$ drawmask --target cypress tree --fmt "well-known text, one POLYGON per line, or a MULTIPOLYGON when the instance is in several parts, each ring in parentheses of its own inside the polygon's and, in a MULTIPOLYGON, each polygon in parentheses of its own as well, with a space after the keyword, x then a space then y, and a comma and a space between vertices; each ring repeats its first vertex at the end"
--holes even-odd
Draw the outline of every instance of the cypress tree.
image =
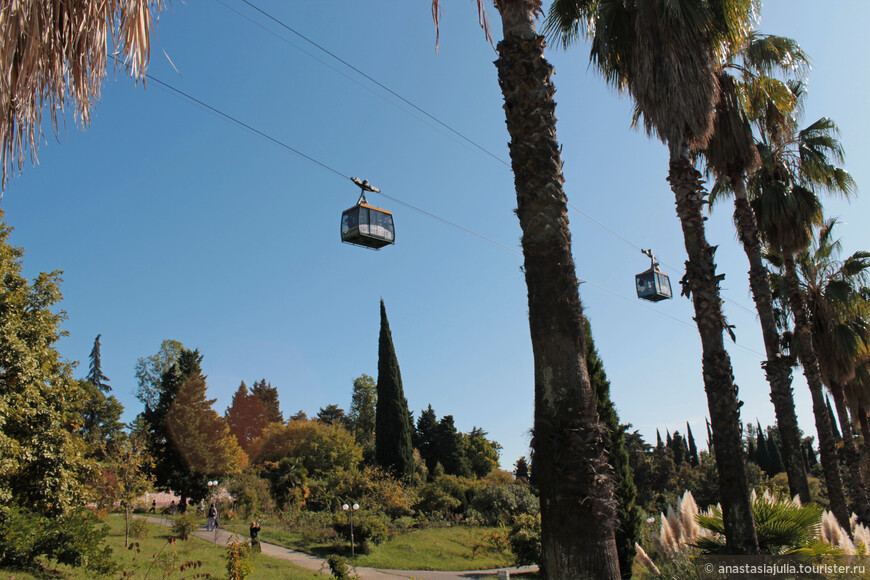
POLYGON ((430 403, 427 408, 421 412, 416 424, 414 445, 418 450, 422 459, 425 463, 428 470, 430 479, 434 477, 434 472, 435 466, 438 462, 436 439, 436 432, 438 425, 438 419, 430 403))
POLYGON ((399 367, 383 300, 380 300, 381 325, 379 339, 379 349, 375 441, 375 462, 400 478, 410 478, 415 470, 408 406, 404 395, 399 367))
POLYGON ((671 450, 673 451, 673 440, 670 433, 669 434, 669 430, 666 430, 666 447, 671 450))
POLYGON ((586 323, 586 352, 587 368, 591 385, 596 395, 599 418, 605 432, 603 439, 608 453, 608 462, 614 470, 615 498, 618 503, 617 513, 618 523, 615 535, 620 569, 622 577, 627 579, 632 577, 632 565, 635 554, 635 542, 639 541, 642 522, 636 505, 637 493, 634 477, 625 443, 625 426, 620 425, 619 418, 610 396, 610 383, 607 378, 603 363, 595 346, 589 323, 587 318, 586 323))
POLYGON ((767 475, 771 476, 786 471, 782 459, 782 455, 780 451, 778 432, 773 428, 769 427, 767 431, 767 445, 770 470, 767 475))
POLYGON ((768 446, 762 430, 758 423, 756 438, 756 452, 757 462, 761 469, 770 475, 771 468, 771 464, 768 446))
POLYGON ((699 465, 699 458, 696 443, 694 439, 693 434, 688 422, 687 423, 687 433, 689 456, 689 460, 691 465, 695 467, 699 465))
POLYGON ((680 433, 676 430, 672 438, 672 444, 671 448, 673 453, 674 463, 678 466, 684 461, 688 460, 688 449, 685 440, 680 433))
POLYGON ((656 429, 656 436, 657 440, 656 447, 657 449, 661 449, 663 447, 663 443, 660 434, 659 429, 656 429))

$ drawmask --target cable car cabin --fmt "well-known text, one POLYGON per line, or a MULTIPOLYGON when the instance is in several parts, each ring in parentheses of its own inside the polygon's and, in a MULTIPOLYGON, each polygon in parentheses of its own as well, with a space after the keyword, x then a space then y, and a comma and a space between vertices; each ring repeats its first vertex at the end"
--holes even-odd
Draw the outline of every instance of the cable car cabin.
POLYGON ((656 267, 636 275, 636 289, 638 298, 656 302, 663 300, 672 298, 672 292, 668 276, 659 271, 656 267))
POLYGON ((395 233, 393 219, 391 212, 369 205, 364 201, 360 201, 357 205, 343 212, 341 220, 341 238, 343 242, 370 248, 377 250, 387 245, 395 244, 395 233))

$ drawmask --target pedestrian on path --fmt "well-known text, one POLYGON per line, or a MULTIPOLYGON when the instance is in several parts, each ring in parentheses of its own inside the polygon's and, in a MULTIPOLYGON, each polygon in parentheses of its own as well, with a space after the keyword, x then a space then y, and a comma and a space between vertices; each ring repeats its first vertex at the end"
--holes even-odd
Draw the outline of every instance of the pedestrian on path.
POLYGON ((258 535, 261 529, 261 528, 257 522, 251 522, 250 526, 251 548, 258 552, 261 552, 261 547, 258 535))
POLYGON ((217 520, 218 516, 217 510, 214 504, 211 504, 207 515, 207 521, 206 528, 209 532, 217 528, 218 524, 217 520))

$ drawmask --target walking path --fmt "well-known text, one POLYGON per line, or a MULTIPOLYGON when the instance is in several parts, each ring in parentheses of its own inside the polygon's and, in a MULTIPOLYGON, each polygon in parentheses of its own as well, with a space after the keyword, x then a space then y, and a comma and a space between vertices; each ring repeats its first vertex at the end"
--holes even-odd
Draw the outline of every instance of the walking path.
MULTIPOLYGON (((395 580, 399 578, 422 580, 457 580, 478 579, 494 575, 505 570, 512 574, 536 571, 538 566, 525 566, 484 570, 454 571, 391 570, 361 567, 354 567, 355 572, 361 580, 395 580)), ((301 552, 261 541, 262 554, 274 558, 290 562, 299 567, 326 574, 330 574, 329 568, 323 559, 301 552)), ((196 537, 221 546, 225 546, 234 539, 240 542, 247 541, 246 537, 218 528, 213 531, 202 529, 194 533, 196 537)), ((135 515, 151 523, 170 527, 173 521, 163 518, 135 515)))

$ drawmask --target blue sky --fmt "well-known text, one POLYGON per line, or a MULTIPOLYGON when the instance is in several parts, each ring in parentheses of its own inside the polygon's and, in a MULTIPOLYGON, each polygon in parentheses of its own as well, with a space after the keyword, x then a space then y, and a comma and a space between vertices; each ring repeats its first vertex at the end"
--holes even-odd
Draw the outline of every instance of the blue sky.
MULTIPOLYGON (((395 213, 397 245, 375 252, 339 243, 339 216, 358 199, 354 184, 150 82, 145 90, 119 72, 107 78, 90 127, 83 133, 70 118, 59 141, 50 136, 39 150, 39 166, 28 165, 6 188, 1 206, 15 231, 11 242, 24 248, 26 274, 62 269, 68 336, 59 343, 62 356, 82 362, 76 374, 83 377, 95 335, 102 334, 102 364, 129 420, 142 409, 135 397, 134 365, 170 337, 202 352, 210 391, 221 414, 240 382, 267 378, 279 391, 285 417, 301 409, 312 415, 329 403, 349 407, 353 379, 363 373, 377 375, 378 299, 386 303, 409 405, 417 414, 430 403, 439 415, 452 414, 461 431, 480 426, 503 445, 502 466, 508 468, 527 450, 532 419, 533 375, 513 178, 508 168, 237 0, 172 3, 160 17, 149 73, 346 175, 367 178, 387 194, 503 244, 482 240, 376 194, 368 200, 395 213)), ((689 301, 682 298, 651 305, 633 298, 633 275, 649 267, 638 247, 653 247, 676 289, 685 253, 668 183, 666 147, 629 128, 631 103, 615 94, 587 64, 587 45, 566 52, 554 47, 546 55, 556 68, 558 130, 570 203, 620 235, 616 236, 579 212, 570 213, 581 296, 608 373, 619 415, 654 442, 656 428, 684 431, 687 420, 701 443, 707 411, 700 370, 700 346, 689 301)), ((502 160, 508 159, 502 100, 493 63, 497 56, 478 28, 472 1, 443 2, 439 53, 427 2, 258 1, 258 6, 465 135, 502 160)), ((868 3, 793 1, 766 4, 760 30, 795 37, 813 58, 805 122, 829 115, 840 125, 849 168, 860 187, 868 185, 870 149, 868 3)), ((708 221, 708 240, 717 245, 727 319, 736 326, 737 345, 729 345, 746 421, 775 421, 760 364, 763 348, 746 281, 747 262, 735 238, 729 207, 722 205, 708 221)), ((846 250, 870 249, 867 198, 826 203, 827 213, 844 219, 840 232, 846 250)), ((808 392, 798 369, 795 387, 802 429, 814 432, 808 392)), ((500 38, 500 20, 491 8, 494 36, 500 38)))

